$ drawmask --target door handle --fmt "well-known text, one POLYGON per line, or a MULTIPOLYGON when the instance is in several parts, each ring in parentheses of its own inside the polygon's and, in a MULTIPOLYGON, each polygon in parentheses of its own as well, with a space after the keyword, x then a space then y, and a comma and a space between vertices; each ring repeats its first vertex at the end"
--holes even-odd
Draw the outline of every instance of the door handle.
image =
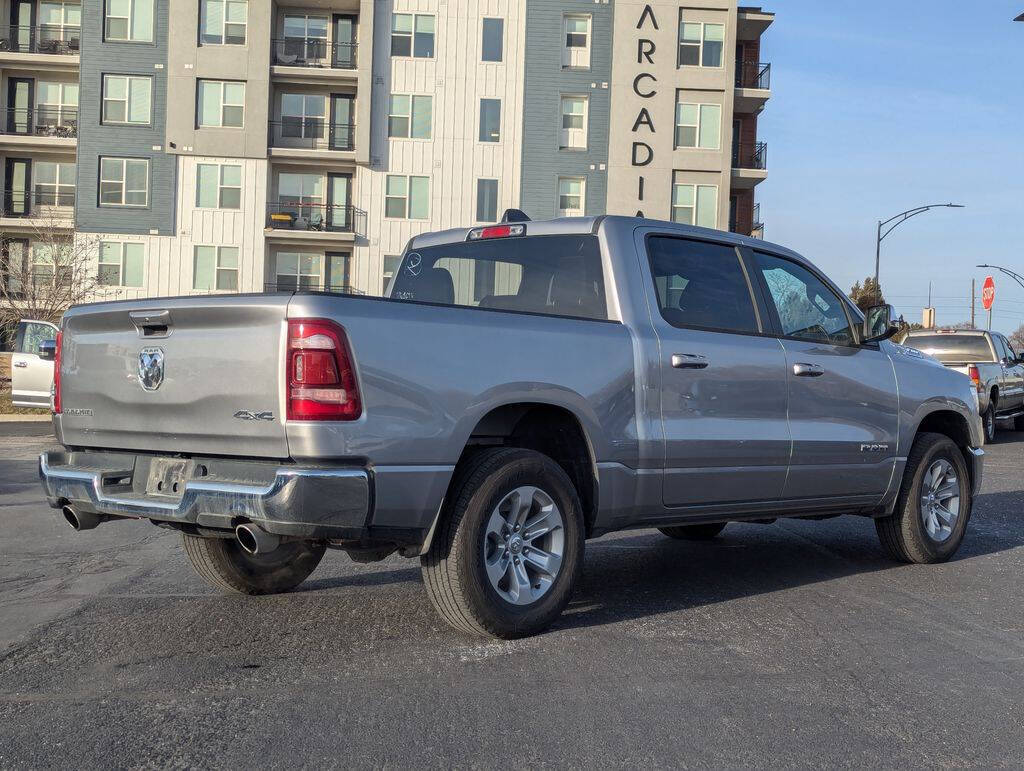
POLYGON ((703 369, 708 367, 709 363, 705 356, 697 354, 673 354, 671 358, 671 363, 673 368, 682 369, 703 369))
POLYGON ((805 363, 797 363, 793 365, 793 372, 795 376, 802 377, 821 377, 824 373, 824 368, 817 364, 805 363))
POLYGON ((16 368, 26 368, 28 367, 28 363, 24 361, 16 361, 18 362, 14 362, 12 366, 16 368))

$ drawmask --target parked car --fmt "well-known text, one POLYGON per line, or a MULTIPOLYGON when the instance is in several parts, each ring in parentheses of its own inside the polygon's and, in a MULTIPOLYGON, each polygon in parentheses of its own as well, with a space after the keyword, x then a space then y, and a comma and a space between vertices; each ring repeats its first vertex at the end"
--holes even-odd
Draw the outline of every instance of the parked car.
POLYGON ((674 539, 711 539, 730 522, 859 515, 873 519, 884 548, 897 560, 927 564, 947 560, 960 545, 982 475, 982 437, 976 393, 968 379, 912 349, 892 344, 891 307, 873 308, 866 317, 812 264, 788 249, 740 236, 651 220, 609 216, 507 224, 424 234, 411 239, 385 299, 316 293, 196 297, 104 303, 73 308, 65 315, 58 351, 54 425, 64 449, 42 454, 39 468, 47 499, 78 530, 129 516, 182 532, 186 553, 199 574, 222 589, 251 594, 286 592, 304 581, 330 547, 367 562, 393 553, 420 558, 428 596, 443 619, 464 631, 512 638, 540 631, 562 613, 581 570, 585 540, 616 530, 654 527, 674 539))
POLYGON ((998 332, 956 329, 912 330, 903 343, 934 357, 946 366, 969 376, 977 391, 986 440, 990 442, 994 440, 998 419, 1013 419, 1016 430, 1024 430, 1024 359, 1016 353, 1006 337, 998 332))
POLYGON ((11 358, 12 402, 15 407, 41 408, 46 409, 50 407, 54 370, 54 343, 59 327, 46 321, 30 320, 22 320, 18 325, 14 340, 14 351, 11 358))

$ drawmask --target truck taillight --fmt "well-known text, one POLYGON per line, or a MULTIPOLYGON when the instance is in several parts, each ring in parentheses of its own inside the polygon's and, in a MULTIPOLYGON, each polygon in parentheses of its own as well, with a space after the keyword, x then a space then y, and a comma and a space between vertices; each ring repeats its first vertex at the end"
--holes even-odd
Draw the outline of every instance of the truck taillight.
POLYGON ((969 376, 973 384, 978 391, 981 387, 981 382, 979 370, 975 365, 971 365, 968 370, 969 376))
POLYGON ((289 321, 287 359, 287 419, 301 421, 332 421, 357 420, 361 414, 361 403, 351 355, 344 330, 333 322, 323 319, 298 319, 289 321))
POLYGON ((56 336, 55 347, 54 365, 53 386, 53 413, 58 414, 62 413, 61 400, 61 378, 60 374, 61 370, 62 350, 62 332, 58 331, 56 336))

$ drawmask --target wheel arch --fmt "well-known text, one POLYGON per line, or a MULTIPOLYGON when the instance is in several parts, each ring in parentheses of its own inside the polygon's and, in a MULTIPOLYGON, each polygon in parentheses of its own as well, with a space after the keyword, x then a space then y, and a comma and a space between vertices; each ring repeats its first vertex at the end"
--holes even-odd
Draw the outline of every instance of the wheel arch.
POLYGON ((955 443, 964 457, 973 486, 977 475, 976 458, 970 450, 974 445, 974 440, 968 419, 961 412, 951 409, 935 409, 922 416, 919 421, 912 437, 913 442, 921 433, 933 433, 945 435, 955 443))

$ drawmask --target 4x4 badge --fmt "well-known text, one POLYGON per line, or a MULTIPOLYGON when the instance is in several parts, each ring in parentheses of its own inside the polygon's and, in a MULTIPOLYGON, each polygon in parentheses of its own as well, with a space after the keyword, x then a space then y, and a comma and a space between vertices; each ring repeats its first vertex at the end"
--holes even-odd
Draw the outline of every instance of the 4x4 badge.
POLYGON ((274 421, 274 415, 272 411, 255 412, 248 410, 240 410, 233 414, 233 418, 250 421, 274 421))

